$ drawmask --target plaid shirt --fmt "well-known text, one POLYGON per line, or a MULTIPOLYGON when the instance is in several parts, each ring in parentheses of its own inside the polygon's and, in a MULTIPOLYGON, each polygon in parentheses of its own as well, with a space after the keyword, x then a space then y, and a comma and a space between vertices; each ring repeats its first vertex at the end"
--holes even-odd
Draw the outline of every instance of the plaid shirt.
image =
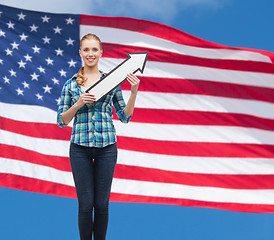
MULTIPOLYGON (((74 117, 73 127, 71 137, 71 142, 80 145, 90 147, 103 147, 116 142, 117 141, 115 128, 112 119, 113 115, 112 104, 120 121, 124 123, 128 123, 131 117, 126 116, 125 111, 124 113, 125 104, 120 86, 119 86, 95 104, 86 104, 78 110, 74 117)), ((61 98, 58 109, 57 116, 57 126, 62 127, 68 126, 62 121, 62 114, 78 101, 80 95, 84 93, 79 85, 76 84, 77 75, 76 74, 64 84, 61 94, 61 98)))

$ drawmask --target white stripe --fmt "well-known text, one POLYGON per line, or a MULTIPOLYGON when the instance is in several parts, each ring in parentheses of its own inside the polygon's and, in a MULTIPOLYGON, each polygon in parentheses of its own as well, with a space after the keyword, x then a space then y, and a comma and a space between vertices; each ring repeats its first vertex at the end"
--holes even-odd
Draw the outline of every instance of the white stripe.
MULTIPOLYGON (((274 204, 274 190, 244 190, 226 189, 210 187, 201 187, 164 183, 160 183, 118 179, 114 178, 112 188, 112 192, 125 194, 147 196, 162 197, 186 199, 217 202, 245 203, 256 204, 274 204)), ((74 186, 72 175, 70 172, 62 171, 40 165, 2 158, 0 157, 1 173, 5 173, 28 177, 66 185, 70 186, 74 186)))
POLYGON ((12 174, 20 176, 28 177, 51 182, 62 184, 70 186, 74 186, 74 182, 73 180, 72 173, 70 172, 58 170, 53 168, 36 164, 10 159, 4 158, 0 158, 0 173, 12 174))
POLYGON ((91 32, 96 34, 101 37, 102 42, 123 45, 135 46, 161 50, 186 55, 204 58, 215 59, 247 60, 254 61, 271 63, 271 61, 268 57, 261 54, 249 51, 238 50, 206 48, 194 47, 180 44, 170 41, 138 32, 115 28, 96 26, 80 25, 80 37, 91 32))
MULTIPOLYGON (((149 92, 143 92, 139 91, 137 97, 135 106, 136 108, 155 109, 180 110, 200 111, 204 111, 222 113, 235 113, 251 115, 257 117, 270 119, 274 119, 274 104, 266 102, 260 101, 240 99, 221 97, 200 95, 188 94, 163 93, 149 92)), ((130 91, 123 91, 123 94, 126 101, 128 100, 130 95, 130 91)))
POLYGON ((274 169, 273 167, 274 159, 256 158, 232 158, 210 157, 191 157, 177 156, 149 153, 138 152, 119 149, 118 152, 118 164, 141 167, 158 169, 162 170, 180 172, 194 173, 211 174, 269 174, 274 174, 274 169))
MULTIPOLYGON (((250 86, 274 88, 274 74, 266 73, 249 72, 245 71, 228 70, 213 68, 170 63, 166 63, 151 61, 147 61, 143 76, 161 78, 178 78, 198 80, 204 80, 225 83, 229 83, 240 84, 250 86)), ((108 72, 112 70, 116 66, 124 60, 112 58, 101 58, 99 63, 100 67, 103 71, 108 72)))
POLYGON ((115 178, 113 182, 112 188, 112 192, 116 193, 134 195, 174 198, 195 200, 215 202, 236 203, 257 204, 274 204, 274 190, 248 190, 228 189, 209 187, 200 187, 183 185, 166 183, 147 182, 141 181, 118 179, 115 178))
POLYGON ((260 144, 269 144, 274 145, 274 131, 261 130, 252 128, 235 127, 227 126, 205 126, 195 125, 161 124, 142 123, 132 122, 129 124, 124 124, 114 119, 114 123, 117 130, 117 135, 126 137, 130 137, 144 139, 167 141, 199 142, 230 143, 260 144))
POLYGON ((15 146, 33 151, 48 155, 55 156, 68 156, 69 146, 69 141, 59 140, 36 138, 22 135, 3 130, 0 129, 0 144, 3 144, 15 146))

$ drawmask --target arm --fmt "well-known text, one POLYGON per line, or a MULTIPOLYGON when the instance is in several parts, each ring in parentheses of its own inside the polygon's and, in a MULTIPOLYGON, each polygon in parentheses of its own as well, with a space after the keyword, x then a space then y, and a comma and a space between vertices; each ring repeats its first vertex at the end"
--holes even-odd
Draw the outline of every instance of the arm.
POLYGON ((137 77, 133 74, 128 74, 127 79, 131 85, 131 94, 127 103, 124 110, 126 115, 129 117, 130 116, 133 114, 135 103, 137 95, 137 93, 140 81, 138 77, 137 77))

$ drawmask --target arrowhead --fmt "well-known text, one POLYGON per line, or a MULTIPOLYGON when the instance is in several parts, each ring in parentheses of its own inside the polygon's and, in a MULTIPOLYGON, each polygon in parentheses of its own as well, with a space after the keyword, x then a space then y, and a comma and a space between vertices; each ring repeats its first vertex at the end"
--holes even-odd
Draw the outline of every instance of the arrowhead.
POLYGON ((148 55, 149 52, 139 52, 135 53, 127 53, 127 54, 132 62, 134 62, 134 64, 136 67, 136 71, 134 73, 138 71, 139 70, 143 75, 143 73, 147 59, 148 55))

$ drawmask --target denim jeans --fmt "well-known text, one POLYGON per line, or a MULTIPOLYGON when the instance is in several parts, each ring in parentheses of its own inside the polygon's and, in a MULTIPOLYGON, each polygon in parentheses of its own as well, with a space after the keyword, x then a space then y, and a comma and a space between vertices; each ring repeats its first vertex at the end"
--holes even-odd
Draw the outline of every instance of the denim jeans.
POLYGON ((78 213, 78 222, 80 237, 81 240, 92 240, 92 232, 94 232, 94 240, 106 240, 106 235, 108 223, 108 214, 109 199, 112 181, 117 160, 117 145, 115 144, 100 148, 82 146, 72 143, 70 144, 70 161, 74 180, 77 194, 79 210, 78 213), (93 209, 94 211, 94 224, 93 221, 93 209))

